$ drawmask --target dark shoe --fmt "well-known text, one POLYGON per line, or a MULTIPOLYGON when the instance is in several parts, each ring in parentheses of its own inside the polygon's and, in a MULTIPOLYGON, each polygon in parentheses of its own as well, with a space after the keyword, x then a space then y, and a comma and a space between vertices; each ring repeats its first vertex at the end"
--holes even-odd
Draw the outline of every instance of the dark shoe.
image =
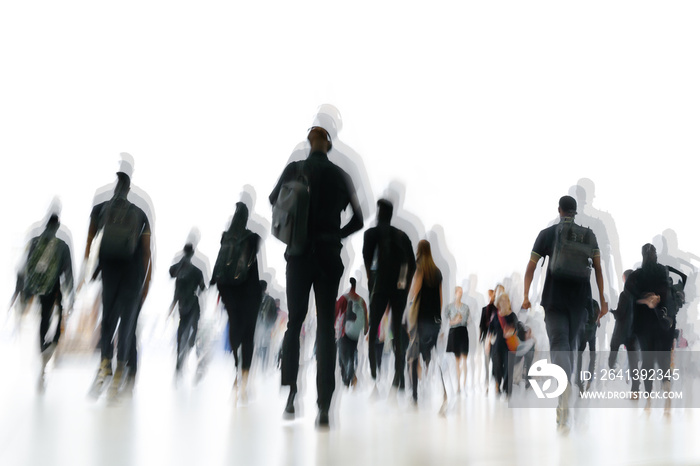
POLYGON ((294 401, 296 394, 296 390, 291 390, 290 388, 290 392, 287 401, 285 409, 283 414, 284 418, 289 419, 293 419, 295 415, 294 401))
POLYGON ((317 418, 316 423, 317 427, 321 429, 325 429, 329 428, 329 413, 328 409, 319 409, 318 417, 317 418))

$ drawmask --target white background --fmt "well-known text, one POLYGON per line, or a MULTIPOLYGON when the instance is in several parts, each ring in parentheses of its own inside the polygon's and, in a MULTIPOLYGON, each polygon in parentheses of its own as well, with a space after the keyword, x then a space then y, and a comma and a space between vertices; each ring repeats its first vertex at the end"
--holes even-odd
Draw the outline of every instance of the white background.
MULTIPOLYGON (((375 197, 396 179, 407 187, 403 207, 421 220, 423 230, 441 229, 457 266, 449 280, 460 283, 474 273, 480 294, 514 272, 523 274, 536 233, 556 217, 557 199, 584 177, 596 185, 592 206, 615 219, 624 269, 639 261, 641 245, 672 228, 682 251, 700 253, 696 189, 700 95, 700 6, 694 2, 405 2, 124 2, 5 2, 0 9, 0 148, 5 167, 0 173, 3 225, 0 241, 0 296, 11 296, 16 265, 24 247, 28 227, 43 218, 53 196, 61 197, 63 222, 73 233, 75 259, 82 257, 94 190, 113 181, 122 150, 135 156, 133 183, 149 193, 154 204, 157 257, 154 287, 148 304, 165 312, 172 292, 166 268, 194 225, 203 232, 199 249, 214 262, 220 236, 245 184, 257 190, 255 214, 270 219, 268 195, 293 149, 304 139, 318 104, 332 103, 344 117, 340 139, 362 156, 375 197)), ((276 283, 284 284, 282 249, 273 237, 267 239, 266 263, 276 269, 276 283)), ((361 246, 361 233, 354 238, 356 252, 361 246)), ((360 268, 359 257, 348 270, 360 268)))

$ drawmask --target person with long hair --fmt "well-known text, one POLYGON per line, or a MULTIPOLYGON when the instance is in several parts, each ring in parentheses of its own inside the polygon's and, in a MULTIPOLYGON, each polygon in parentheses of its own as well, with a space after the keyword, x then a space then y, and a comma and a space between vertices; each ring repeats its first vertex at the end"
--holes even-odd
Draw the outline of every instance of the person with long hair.
POLYGON ((436 345, 441 326, 442 292, 442 274, 433 260, 430 243, 425 239, 418 242, 416 258, 416 270, 409 295, 411 304, 408 318, 412 344, 408 355, 414 402, 417 402, 417 389, 420 366, 418 356, 422 356, 427 370, 431 360, 431 352, 436 345))

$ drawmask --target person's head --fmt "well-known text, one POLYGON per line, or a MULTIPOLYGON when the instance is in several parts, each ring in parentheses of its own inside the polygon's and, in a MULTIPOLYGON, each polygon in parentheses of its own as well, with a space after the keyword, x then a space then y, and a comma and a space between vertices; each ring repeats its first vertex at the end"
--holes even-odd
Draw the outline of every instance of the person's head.
POLYGON ((560 217, 574 217, 576 214, 577 206, 577 202, 572 196, 566 195, 561 197, 559 201, 559 205, 558 209, 560 217))
POLYGON ((328 131, 323 128, 319 126, 314 126, 309 129, 309 132, 307 138, 311 146, 311 151, 321 151, 325 153, 331 152, 332 144, 332 140, 330 135, 328 131))
POLYGON ((623 272, 623 282, 627 280, 631 273, 633 273, 633 271, 632 269, 628 269, 623 272))
POLYGON ((52 214, 47 221, 46 230, 50 232, 55 233, 58 229, 60 225, 60 221, 58 215, 56 214, 52 214))
POLYGON ((501 295, 505 293, 505 287, 501 284, 497 284, 494 290, 494 303, 497 303, 501 295))
POLYGON ((647 242, 642 248, 642 265, 651 264, 655 264, 657 261, 657 252, 655 246, 647 242))
POLYGON ((353 291, 356 289, 356 279, 353 277, 352 276, 349 280, 350 282, 352 292, 353 291))
POLYGON ((510 300, 508 294, 504 292, 500 294, 497 300, 496 305, 498 309, 499 314, 503 315, 507 315, 512 312, 510 300))
POLYGON ((455 301, 460 302, 463 295, 463 291, 462 287, 458 286, 456 287, 455 288, 455 301))
POLYGON ((416 255, 416 259, 419 260, 422 258, 428 258, 426 257, 432 258, 431 250, 431 246, 428 241, 423 239, 418 242, 416 255))
POLYGON ((487 293, 489 298, 489 303, 494 303, 495 299, 495 292, 493 289, 489 289, 487 293))
POLYGON ((263 293, 267 291, 268 284, 267 281, 263 280, 260 280, 260 286, 263 293))
POLYGON ((130 189, 130 177, 125 172, 121 171, 117 173, 117 184, 114 191, 115 196, 126 196, 130 189))
POLYGON ((183 249, 183 250, 185 257, 191 258, 194 254, 194 248, 192 244, 190 243, 186 243, 183 249))
POLYGON ((247 206, 242 202, 237 202, 235 212, 233 216, 229 230, 232 231, 240 231, 246 228, 249 214, 247 206))
POLYGON ((389 223, 392 217, 393 213, 393 204, 389 200, 385 199, 380 199, 377 203, 377 219, 378 223, 389 223))

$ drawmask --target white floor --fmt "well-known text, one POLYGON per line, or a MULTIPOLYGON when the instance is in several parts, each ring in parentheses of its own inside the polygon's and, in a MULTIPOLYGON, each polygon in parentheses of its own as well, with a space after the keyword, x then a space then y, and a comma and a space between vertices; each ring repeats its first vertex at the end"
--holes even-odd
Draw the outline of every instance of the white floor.
POLYGON ((222 351, 216 354, 203 381, 195 387, 191 380, 191 369, 177 387, 173 383, 174 355, 163 344, 143 347, 140 377, 132 398, 113 406, 86 396, 98 363, 97 355, 66 354, 51 364, 45 392, 36 392, 40 359, 34 346, 34 333, 23 330, 20 334, 0 336, 0 465, 228 465, 316 465, 547 465, 700 465, 700 412, 675 409, 669 418, 656 408, 647 413, 641 408, 607 410, 593 409, 576 411, 573 428, 567 436, 556 432, 554 409, 509 409, 506 401, 488 393, 471 379, 467 392, 453 398, 447 417, 438 416, 442 396, 437 378, 423 387, 418 408, 412 407, 405 394, 389 397, 384 384, 377 399, 371 399, 371 387, 365 378, 355 391, 337 390, 331 430, 321 431, 315 428, 315 369, 313 363, 306 365, 302 411, 293 422, 281 418, 287 394, 280 390, 278 373, 256 374, 252 381, 250 398, 246 405, 237 400, 232 389, 233 363, 222 351))

